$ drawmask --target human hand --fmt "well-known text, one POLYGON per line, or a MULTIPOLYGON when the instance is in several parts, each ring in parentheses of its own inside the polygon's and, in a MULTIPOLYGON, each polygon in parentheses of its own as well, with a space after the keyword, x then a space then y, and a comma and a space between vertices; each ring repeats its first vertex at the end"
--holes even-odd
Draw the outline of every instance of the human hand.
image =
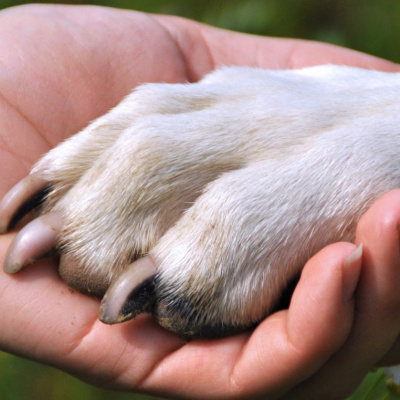
MULTIPOLYGON (((44 260, 13 277, 0 272, 0 349, 54 365, 96 385, 128 390, 141 390, 175 397, 194 398, 266 398, 303 399, 342 398, 353 390, 367 371, 381 359, 395 343, 399 330, 396 318, 400 308, 397 273, 399 252, 397 227, 400 217, 399 192, 395 191, 385 196, 370 209, 358 226, 357 241, 364 244, 363 268, 357 260, 343 273, 342 264, 357 246, 347 243, 333 244, 312 258, 305 269, 289 309, 270 316, 255 331, 220 340, 194 341, 187 343, 160 328, 146 314, 120 326, 105 326, 97 320, 99 301, 71 290, 57 277, 55 260, 44 260), (349 292, 356 285, 360 267, 361 274, 354 299, 349 292)), ((198 80, 207 72, 222 64, 250 65, 268 68, 292 68, 325 63, 335 63, 387 70, 399 69, 394 64, 344 49, 317 43, 241 35, 212 28, 186 20, 110 9, 43 6, 28 6, 0 12, 0 124, 2 169, 0 173, 0 196, 25 174, 38 157, 106 111, 139 83, 149 81, 181 82, 198 80)), ((5 252, 14 234, 0 237, 0 260, 4 259, 5 252)))

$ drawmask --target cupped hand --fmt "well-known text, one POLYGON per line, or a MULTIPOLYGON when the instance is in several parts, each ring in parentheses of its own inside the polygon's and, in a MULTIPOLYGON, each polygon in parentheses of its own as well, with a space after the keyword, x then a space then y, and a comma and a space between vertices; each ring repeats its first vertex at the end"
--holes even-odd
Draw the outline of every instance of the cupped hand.
MULTIPOLYGON (((288 309, 271 315, 253 331, 225 339, 184 342, 156 325, 150 316, 144 315, 123 325, 107 326, 97 320, 99 301, 69 289, 56 275, 56 260, 43 260, 13 277, 0 271, 0 349, 56 366, 96 385, 125 390, 142 391, 179 398, 341 399, 351 392, 367 372, 381 360, 400 361, 400 352, 389 350, 396 347, 400 328, 400 256, 398 226, 400 222, 400 191, 394 191, 385 195, 365 214, 358 227, 356 244, 336 243, 324 249, 307 263, 288 309), (357 248, 359 243, 363 244, 361 259, 357 248)), ((133 88, 143 82, 193 82, 220 65, 247 65, 265 68, 293 68, 326 63, 346 64, 391 71, 400 70, 395 64, 352 51, 325 44, 293 40, 265 38, 223 31, 184 19, 95 7, 30 6, 0 11, 0 197, 26 173, 39 156, 115 105, 133 88)), ((4 260, 5 252, 15 233, 0 236, 0 260, 4 260)))

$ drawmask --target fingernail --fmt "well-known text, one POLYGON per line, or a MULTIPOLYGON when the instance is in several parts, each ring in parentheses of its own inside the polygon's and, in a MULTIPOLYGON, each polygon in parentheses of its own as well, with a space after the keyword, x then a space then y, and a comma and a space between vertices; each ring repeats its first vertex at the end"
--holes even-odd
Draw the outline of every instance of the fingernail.
POLYGON ((363 245, 361 244, 348 256, 343 265, 343 290, 344 300, 347 302, 351 301, 354 295, 359 279, 361 270, 363 250, 363 245))

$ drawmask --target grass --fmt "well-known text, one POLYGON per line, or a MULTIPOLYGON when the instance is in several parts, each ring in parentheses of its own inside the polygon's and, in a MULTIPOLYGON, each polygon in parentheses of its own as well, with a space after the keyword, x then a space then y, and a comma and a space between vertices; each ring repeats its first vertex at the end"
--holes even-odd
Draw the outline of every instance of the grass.
POLYGON ((88 384, 84 383, 73 377, 56 369, 31 361, 0 352, 0 400, 74 400, 78 399, 93 400, 157 400, 158 398, 138 394, 126 393, 122 393, 99 389, 88 384))
MULTIPOLYGON (((98 389, 54 368, 0 352, 0 400, 74 400, 83 398, 86 400, 161 400, 161 398, 152 397, 139 394, 123 393, 98 389)), ((390 393, 385 382, 386 380, 382 368, 369 374, 358 388, 348 400, 396 400, 400 399, 390 393)))

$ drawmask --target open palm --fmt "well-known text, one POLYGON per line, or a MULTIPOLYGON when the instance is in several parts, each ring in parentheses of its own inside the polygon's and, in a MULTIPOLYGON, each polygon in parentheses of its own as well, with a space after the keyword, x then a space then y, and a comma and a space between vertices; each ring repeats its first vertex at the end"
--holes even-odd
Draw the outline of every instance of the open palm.
MULTIPOLYGON (((71 290, 57 277, 56 260, 45 260, 13 277, 0 272, 0 349, 54 365, 96 385, 127 390, 137 390, 183 398, 289 398, 302 399, 341 398, 353 390, 365 373, 379 361, 394 344, 399 333, 400 297, 397 289, 400 285, 400 255, 397 227, 400 221, 400 193, 395 191, 386 195, 373 206, 358 225, 357 241, 364 244, 364 261, 356 260, 344 271, 342 265, 357 246, 347 243, 334 244, 321 251, 307 264, 289 309, 270 316, 255 331, 224 339, 184 342, 156 325, 150 316, 144 315, 123 325, 107 326, 97 320, 99 301, 71 290)), ((395 65, 375 58, 324 44, 241 35, 219 30, 183 19, 93 7, 26 6, 0 12, 0 196, 27 173, 38 157, 115 105, 138 84, 151 81, 174 82, 195 81, 214 68, 224 64, 249 65, 267 68, 291 68, 324 63, 349 64, 386 70, 398 70, 395 65)), ((0 237, 0 260, 4 260, 5 252, 15 233, 0 237)), ((398 361, 397 352, 389 352, 392 358, 385 361, 398 361)))

